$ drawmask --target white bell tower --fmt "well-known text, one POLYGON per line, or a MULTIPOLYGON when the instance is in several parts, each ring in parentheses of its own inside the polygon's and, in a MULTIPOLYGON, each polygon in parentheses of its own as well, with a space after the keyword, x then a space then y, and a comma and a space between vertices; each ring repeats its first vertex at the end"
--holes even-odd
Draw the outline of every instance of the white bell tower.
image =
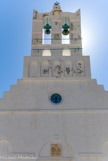
POLYGON ((53 9, 50 13, 39 14, 38 12, 34 10, 33 15, 33 22, 32 43, 32 50, 31 57, 25 57, 24 72, 24 78, 39 78, 52 79, 58 80, 62 78, 65 79, 81 79, 85 78, 89 79, 91 74, 90 73, 90 68, 89 57, 87 56, 82 56, 81 32, 80 11, 80 10, 74 13, 66 13, 62 12, 60 5, 54 4, 53 9))
POLYGON ((108 160, 108 91, 105 91, 103 85, 97 85, 97 81, 91 78, 90 63, 89 56, 82 56, 80 10, 76 11, 75 13, 63 12, 59 4, 55 3, 51 12, 47 13, 38 13, 35 9, 33 12, 33 21, 32 44, 31 56, 26 56, 24 59, 24 64, 23 79, 18 80, 17 85, 12 85, 9 92, 4 92, 4 97, 0 101, 0 156, 8 156, 13 154, 19 156, 23 154, 32 155, 37 158, 37 161, 104 161, 108 160))

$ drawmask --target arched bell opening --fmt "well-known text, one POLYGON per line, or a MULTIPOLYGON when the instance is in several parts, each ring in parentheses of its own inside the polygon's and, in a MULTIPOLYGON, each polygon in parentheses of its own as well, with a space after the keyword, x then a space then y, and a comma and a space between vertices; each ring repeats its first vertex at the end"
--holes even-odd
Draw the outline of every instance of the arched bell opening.
POLYGON ((51 22, 51 18, 48 16, 47 15, 44 19, 43 30, 43 37, 42 35, 43 39, 43 44, 51 44, 51 35, 52 31, 51 22))
POLYGON ((62 34, 62 44, 70 44, 70 19, 67 17, 63 17, 62 20, 62 32, 61 30, 62 34))

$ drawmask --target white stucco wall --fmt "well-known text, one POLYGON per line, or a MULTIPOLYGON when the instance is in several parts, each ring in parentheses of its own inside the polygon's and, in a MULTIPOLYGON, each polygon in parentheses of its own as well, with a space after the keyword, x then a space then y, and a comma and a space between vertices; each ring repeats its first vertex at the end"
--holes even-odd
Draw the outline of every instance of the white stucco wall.
MULTIPOLYGON (((105 91, 103 85, 97 85, 96 80, 91 79, 90 61, 88 56, 82 56, 81 32, 80 19, 80 10, 74 13, 62 12, 60 6, 54 6, 52 11, 49 13, 42 13, 40 14, 34 10, 33 15, 33 24, 32 49, 31 56, 24 59, 24 66, 23 79, 18 80, 17 85, 12 85, 9 92, 4 92, 4 97, 0 101, 0 155, 9 155, 32 154, 36 156, 38 161, 48 161, 52 160, 57 161, 108 161, 108 91, 105 91), (48 15, 50 20, 50 25, 52 25, 52 45, 42 45, 42 39, 44 19, 48 15), (65 16, 69 18, 70 24, 70 37, 71 39, 70 44, 61 44, 61 35, 62 20, 65 16), (61 146, 61 156, 57 157, 51 157, 51 146, 52 144, 61 146), (53 104, 50 100, 51 95, 58 92, 62 97, 62 102, 59 104, 53 104), (50 50, 51 56, 42 56, 43 50, 50 50), (70 55, 66 56, 62 55, 64 50, 70 50, 70 55), (59 40, 54 40, 55 36, 60 38, 59 40), (78 40, 72 39, 73 38, 78 38, 78 40)), ((20 159, 14 159, 18 161, 20 159)))

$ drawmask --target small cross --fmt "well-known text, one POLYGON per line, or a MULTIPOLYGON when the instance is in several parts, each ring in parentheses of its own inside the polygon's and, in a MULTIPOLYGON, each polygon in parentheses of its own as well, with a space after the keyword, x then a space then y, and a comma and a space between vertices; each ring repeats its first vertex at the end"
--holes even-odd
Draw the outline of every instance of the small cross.
POLYGON ((60 3, 56 1, 54 4, 57 5, 61 4, 60 3))

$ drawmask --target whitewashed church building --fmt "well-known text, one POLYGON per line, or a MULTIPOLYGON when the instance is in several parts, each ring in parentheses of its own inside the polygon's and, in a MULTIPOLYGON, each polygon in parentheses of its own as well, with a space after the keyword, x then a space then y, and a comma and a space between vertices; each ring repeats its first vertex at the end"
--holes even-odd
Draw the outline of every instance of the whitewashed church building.
MULTIPOLYGON (((4 97, 0 101, 0 156, 2 161, 3 161, 3 156, 21 155, 22 154, 37 156, 37 161, 108 161, 108 91, 105 91, 103 85, 97 85, 97 81, 95 79, 91 79, 90 61, 89 56, 83 56, 82 53, 81 33, 80 10, 76 11, 75 13, 63 12, 59 4, 55 3, 51 12, 43 13, 38 13, 35 9, 33 12, 32 46, 31 56, 26 56, 24 59, 24 63, 23 78, 18 80, 16 85, 12 85, 9 92, 4 92, 4 97)), ((14 160, 21 161, 25 159, 18 158, 14 160)), ((7 160, 12 160, 11 158, 7 160)))

